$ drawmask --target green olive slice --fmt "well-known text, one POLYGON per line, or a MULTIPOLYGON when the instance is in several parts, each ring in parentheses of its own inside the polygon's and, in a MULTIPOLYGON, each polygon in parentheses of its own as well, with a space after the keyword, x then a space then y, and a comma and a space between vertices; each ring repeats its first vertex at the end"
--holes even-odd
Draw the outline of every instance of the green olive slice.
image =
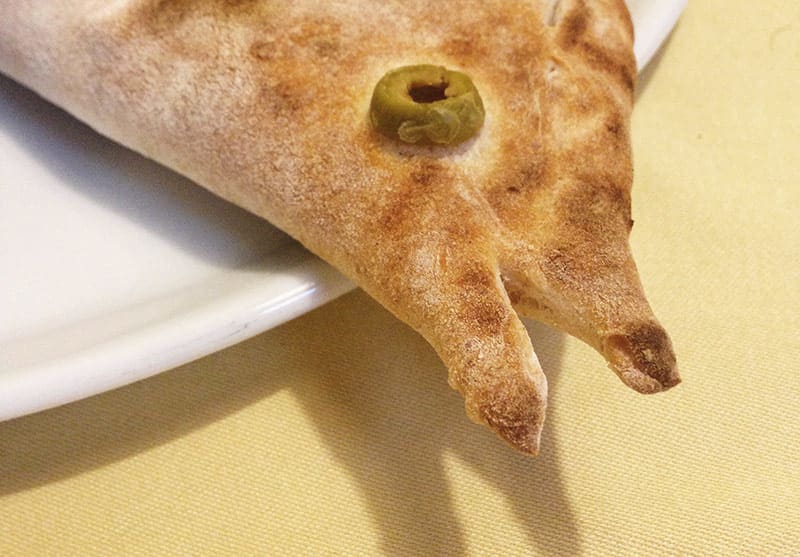
POLYGON ((370 109, 370 116, 373 126, 386 136, 399 139, 405 143, 455 145, 465 141, 477 133, 484 121, 485 113, 481 97, 471 80, 466 74, 433 65, 412 65, 398 68, 390 71, 381 78, 374 89, 370 109))

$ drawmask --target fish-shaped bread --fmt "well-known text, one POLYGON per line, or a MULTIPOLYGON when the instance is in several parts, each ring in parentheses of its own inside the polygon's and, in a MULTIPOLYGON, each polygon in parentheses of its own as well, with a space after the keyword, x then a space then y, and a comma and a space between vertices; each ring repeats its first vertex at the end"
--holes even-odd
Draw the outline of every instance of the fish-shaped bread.
POLYGON ((183 174, 218 195, 270 221, 337 268, 428 340, 448 367, 450 384, 464 395, 467 413, 523 452, 537 453, 546 408, 547 383, 519 313, 559 328, 597 348, 624 383, 643 394, 661 391, 680 382, 671 342, 646 301, 630 251, 632 163, 629 126, 636 78, 632 24, 623 0, 462 0, 457 2, 350 0, 340 2, 249 0, 0 0, 0 70, 111 138, 183 174), (392 116, 403 112, 433 114, 431 122, 392 116))

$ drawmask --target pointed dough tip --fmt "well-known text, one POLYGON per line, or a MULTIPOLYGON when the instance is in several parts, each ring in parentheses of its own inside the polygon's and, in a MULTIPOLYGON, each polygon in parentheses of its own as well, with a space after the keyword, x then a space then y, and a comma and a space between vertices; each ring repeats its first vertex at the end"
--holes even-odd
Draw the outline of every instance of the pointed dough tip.
POLYGON ((681 382, 671 342, 663 328, 656 323, 646 323, 631 329, 630 333, 609 336, 605 342, 605 354, 610 366, 628 386, 641 393, 648 394, 667 390, 681 382))

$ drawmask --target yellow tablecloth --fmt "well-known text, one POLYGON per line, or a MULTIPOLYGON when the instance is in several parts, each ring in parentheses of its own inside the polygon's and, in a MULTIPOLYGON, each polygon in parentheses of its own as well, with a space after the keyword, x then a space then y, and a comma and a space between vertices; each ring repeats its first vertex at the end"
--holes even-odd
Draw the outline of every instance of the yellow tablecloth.
POLYGON ((665 49, 643 76, 634 119, 636 165, 633 246, 652 305, 673 337, 685 383, 665 394, 645 397, 626 389, 592 350, 569 337, 532 323, 529 328, 551 385, 550 411, 540 457, 523 458, 465 417, 460 397, 447 386, 444 367, 423 340, 359 291, 242 344, 148 380, 68 406, 0 424, 0 555, 747 555, 800 555, 800 26, 798 0, 694 0, 665 49))

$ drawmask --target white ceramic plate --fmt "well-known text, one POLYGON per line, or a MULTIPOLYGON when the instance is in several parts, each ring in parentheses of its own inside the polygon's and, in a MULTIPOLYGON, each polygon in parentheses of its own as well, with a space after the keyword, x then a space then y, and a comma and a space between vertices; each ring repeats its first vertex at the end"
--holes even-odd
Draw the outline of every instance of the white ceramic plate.
MULTIPOLYGON (((51 407, 127 384, 232 345, 312 309, 353 288, 351 283, 272 226, 210 195, 178 175, 107 140, 7 78, 0 76, 0 353, 0 421, 51 407)), ((643 68, 673 27, 686 0, 630 0, 629 4, 637 32, 636 56, 643 68)))

